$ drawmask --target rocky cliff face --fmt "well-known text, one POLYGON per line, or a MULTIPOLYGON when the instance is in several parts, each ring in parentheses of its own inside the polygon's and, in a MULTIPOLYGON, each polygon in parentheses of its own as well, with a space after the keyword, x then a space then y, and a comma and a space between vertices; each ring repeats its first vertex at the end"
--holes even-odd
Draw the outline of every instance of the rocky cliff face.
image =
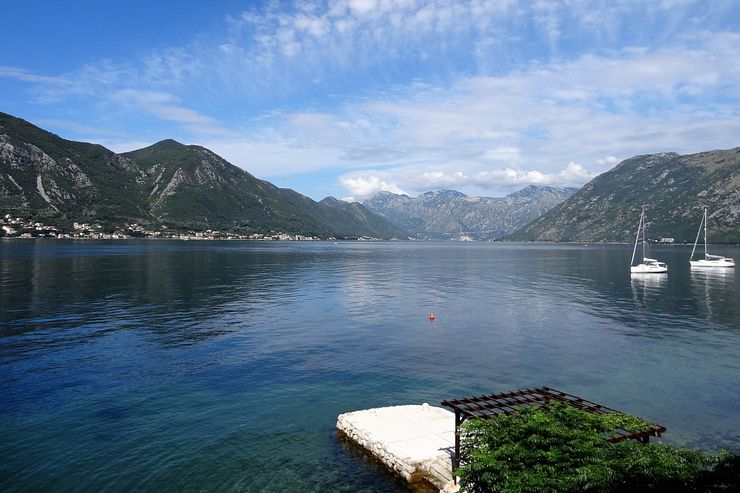
POLYGON ((683 155, 666 153, 638 156, 623 161, 613 169, 595 178, 570 198, 544 215, 509 236, 510 239, 548 241, 633 241, 642 205, 646 207, 648 237, 654 238, 671 237, 678 241, 693 242, 704 207, 710 209, 709 226, 712 242, 740 242, 740 148, 683 155))
POLYGON ((205 148, 166 140, 143 149, 119 155, 99 145, 68 141, 12 116, 0 112, 0 209, 5 213, 40 218, 49 223, 79 222, 99 222, 115 226, 130 223, 198 230, 213 229, 266 233, 273 231, 295 234, 346 237, 365 236, 406 238, 405 232, 357 204, 351 213, 326 203, 319 203, 291 190, 281 189, 242 170, 205 148))
POLYGON ((426 193, 414 198, 404 195, 382 192, 364 203, 366 207, 414 234, 430 238, 447 238, 470 237, 476 239, 497 239, 529 222, 561 202, 574 193, 575 189, 543 186, 529 186, 522 190, 502 198, 478 197, 470 197, 456 191, 446 190, 426 193))
POLYGON ((140 186, 144 179, 144 175, 135 164, 100 146, 84 143, 70 142, 36 128, 23 121, 0 113, 0 206, 4 211, 22 213, 31 212, 41 217, 52 217, 56 215, 72 215, 83 220, 95 215, 103 220, 144 219, 147 215, 144 207, 137 207, 142 198, 140 186))
POLYGON ((299 233, 319 232, 327 234, 330 228, 301 208, 284 200, 278 188, 232 165, 214 153, 200 146, 184 145, 172 140, 166 140, 145 148, 121 155, 138 165, 146 177, 143 188, 148 204, 148 211, 157 221, 182 224, 195 229, 203 229, 214 226, 222 228, 241 228, 259 230, 281 230, 281 224, 290 224, 291 231, 299 233))

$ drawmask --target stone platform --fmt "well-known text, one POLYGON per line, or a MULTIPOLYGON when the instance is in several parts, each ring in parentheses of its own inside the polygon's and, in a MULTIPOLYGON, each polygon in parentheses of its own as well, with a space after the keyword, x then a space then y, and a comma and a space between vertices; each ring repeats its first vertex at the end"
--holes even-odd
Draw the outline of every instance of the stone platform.
POLYGON ((426 489, 430 486, 442 492, 451 492, 458 491, 452 476, 452 460, 454 453, 454 431, 455 417, 453 413, 444 409, 423 404, 385 407, 345 413, 338 416, 337 425, 338 436, 346 438, 363 448, 371 455, 389 468, 394 474, 399 475, 414 486, 426 489))

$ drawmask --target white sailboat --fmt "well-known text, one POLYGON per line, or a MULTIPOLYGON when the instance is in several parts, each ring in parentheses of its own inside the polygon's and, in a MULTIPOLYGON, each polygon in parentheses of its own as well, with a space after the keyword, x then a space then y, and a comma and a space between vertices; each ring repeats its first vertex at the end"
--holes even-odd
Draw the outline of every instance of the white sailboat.
POLYGON ((644 207, 642 209, 632 256, 630 269, 632 274, 654 274, 665 273, 669 270, 666 264, 655 259, 647 258, 645 250, 646 246, 645 237, 645 210, 644 207), (643 247, 642 256, 642 262, 634 266, 635 256, 641 232, 642 232, 642 243, 643 247))
POLYGON ((734 259, 716 255, 707 254, 707 210, 705 207, 703 217, 699 227, 690 258, 690 264, 692 268, 696 267, 701 268, 707 267, 712 268, 720 268, 735 267, 734 259), (704 258, 702 259, 694 260, 694 256, 700 234, 702 230, 702 225, 704 229, 704 258))

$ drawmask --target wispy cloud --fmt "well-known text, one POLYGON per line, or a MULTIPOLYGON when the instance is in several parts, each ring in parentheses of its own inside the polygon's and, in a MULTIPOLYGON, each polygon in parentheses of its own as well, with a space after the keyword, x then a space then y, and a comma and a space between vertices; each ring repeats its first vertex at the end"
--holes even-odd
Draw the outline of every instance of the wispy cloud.
POLYGON ((176 96, 167 92, 130 89, 122 89, 110 95, 110 101, 127 108, 134 108, 141 112, 147 113, 160 120, 177 123, 190 132, 205 135, 214 135, 222 137, 239 137, 239 133, 226 128, 214 118, 202 114, 180 104, 180 99, 176 96))
MULTIPOLYGON (((579 185, 623 158, 640 153, 667 150, 690 152, 737 145, 736 136, 740 126, 737 101, 731 96, 740 83, 737 63, 730 54, 740 49, 740 38, 731 34, 701 35, 690 52, 674 48, 655 51, 631 48, 603 56, 587 55, 571 61, 532 64, 526 70, 500 76, 462 77, 444 86, 410 85, 374 98, 363 98, 347 101, 330 113, 281 113, 269 122, 270 132, 257 136, 262 143, 271 141, 300 153, 311 149, 311 160, 291 164, 290 173, 326 167, 376 169, 344 173, 339 182, 352 196, 365 197, 370 189, 421 191, 441 187, 471 187, 496 194, 508 192, 515 186, 536 183, 579 185)), ((265 155, 263 160, 275 162, 265 155)))
POLYGON ((60 86, 69 85, 71 82, 61 77, 57 77, 37 74, 25 69, 14 67, 4 66, 0 66, 0 77, 5 77, 31 83, 54 85, 60 86))
POLYGON ((91 135, 106 138, 119 138, 124 136, 123 132, 107 129, 102 127, 80 123, 72 120, 57 119, 46 118, 35 123, 44 126, 67 130, 79 134, 91 135))

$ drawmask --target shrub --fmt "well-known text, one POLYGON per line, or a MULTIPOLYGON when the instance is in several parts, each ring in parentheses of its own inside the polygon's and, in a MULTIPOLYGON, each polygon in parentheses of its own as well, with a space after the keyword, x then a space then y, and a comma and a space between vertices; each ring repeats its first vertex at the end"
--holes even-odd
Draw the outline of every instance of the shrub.
POLYGON ((524 408, 516 414, 496 416, 488 420, 470 420, 464 424, 461 451, 461 466, 455 473, 460 476, 462 490, 474 492, 605 492, 638 491, 730 491, 739 484, 737 456, 727 453, 717 457, 706 456, 699 452, 665 445, 645 444, 629 441, 610 444, 604 438, 618 428, 633 431, 643 430, 648 423, 638 418, 618 413, 595 415, 561 403, 554 403, 545 408, 524 408))

